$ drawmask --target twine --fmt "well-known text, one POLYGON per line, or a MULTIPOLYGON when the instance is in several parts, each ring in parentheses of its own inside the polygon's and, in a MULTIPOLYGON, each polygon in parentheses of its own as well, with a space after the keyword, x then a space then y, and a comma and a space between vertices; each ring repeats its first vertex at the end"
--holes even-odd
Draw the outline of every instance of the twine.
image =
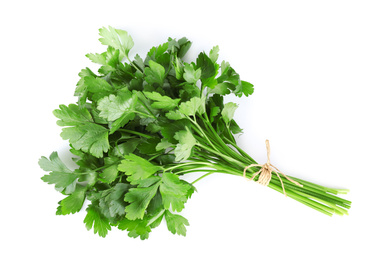
POLYGON ((284 195, 287 196, 284 186, 283 182, 279 174, 279 173, 283 175, 286 179, 298 186, 303 187, 303 185, 294 180, 293 180, 284 174, 271 164, 270 159, 270 147, 269 142, 270 141, 266 140, 267 157, 267 161, 264 165, 258 164, 251 164, 245 167, 243 173, 243 177, 247 178, 246 177, 246 173, 249 168, 254 167, 261 167, 261 168, 258 172, 254 173, 252 177, 248 179, 249 181, 254 180, 254 179, 259 173, 259 177, 257 183, 262 184, 260 185, 266 186, 270 183, 272 176, 272 172, 274 171, 279 179, 280 180, 284 195))

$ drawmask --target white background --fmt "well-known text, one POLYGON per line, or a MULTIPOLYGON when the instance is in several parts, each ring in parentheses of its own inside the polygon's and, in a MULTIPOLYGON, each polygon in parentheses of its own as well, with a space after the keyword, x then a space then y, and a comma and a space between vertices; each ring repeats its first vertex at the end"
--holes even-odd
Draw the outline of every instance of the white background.
MULTIPOLYGON (((383 132, 382 121, 383 103, 383 6, 382 1, 269 1, 5 1, 0 4, 1 128, 1 232, 2 244, 0 254, 2 259, 195 259, 344 259, 349 258, 382 259, 382 186, 383 132), (153 231, 147 241, 129 238, 126 233, 115 229, 104 239, 86 230, 83 222, 85 211, 69 216, 55 216, 57 202, 64 197, 39 179, 44 173, 37 165, 38 159, 56 150, 68 163, 67 142, 62 140, 52 112, 60 104, 75 102, 73 94, 80 69, 94 66, 84 55, 90 52, 102 52, 106 48, 98 42, 98 28, 109 25, 127 30, 136 43, 132 53, 144 55, 150 47, 166 41, 169 36, 179 38, 186 36, 193 42, 191 57, 216 45, 220 46, 220 60, 228 60, 243 79, 255 84, 255 92, 250 98, 228 98, 240 104, 235 117, 245 133, 238 138, 239 144, 260 163, 266 160, 265 139, 270 139, 272 163, 285 173, 336 188, 348 188, 352 191, 344 197, 354 202, 349 217, 327 217, 272 190, 237 177, 215 174, 197 183, 198 191, 187 204, 183 214, 191 222, 186 237, 172 235, 163 224, 153 231)), ((198 175, 187 177, 194 180, 198 175)))

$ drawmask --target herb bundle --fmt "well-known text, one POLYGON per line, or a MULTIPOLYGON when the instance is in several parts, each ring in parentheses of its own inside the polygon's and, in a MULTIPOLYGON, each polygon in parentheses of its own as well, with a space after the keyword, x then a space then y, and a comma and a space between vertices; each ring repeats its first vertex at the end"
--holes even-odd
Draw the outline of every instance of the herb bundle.
POLYGON ((58 119, 57 124, 63 127, 61 135, 63 139, 68 140, 78 169, 70 170, 59 158, 57 152, 53 152, 49 158, 43 157, 38 161, 41 168, 49 173, 42 177, 43 181, 54 185, 57 190, 66 196, 59 204, 56 215, 72 214, 80 211, 86 199, 89 203, 84 221, 87 229, 92 229, 104 238, 113 226, 127 231, 130 237, 147 239, 151 230, 159 225, 165 219, 169 232, 185 236, 188 220, 179 214, 195 190, 194 183, 213 173, 222 173, 241 176, 261 182, 265 171, 271 176, 263 184, 324 214, 346 214, 352 203, 335 195, 347 193, 347 190, 329 188, 289 176, 281 175, 270 164, 260 165, 236 144, 235 135, 243 131, 233 118, 238 105, 232 102, 224 103, 223 96, 231 94, 241 97, 253 94, 253 84, 242 80, 228 62, 217 63, 219 50, 218 46, 212 48, 209 53, 201 52, 195 62, 188 63, 182 60, 192 44, 186 37, 178 40, 170 38, 164 44, 151 48, 144 60, 137 54, 132 61, 129 54, 134 44, 130 35, 124 31, 109 27, 100 29, 100 42, 108 47, 102 54, 86 54, 90 60, 101 65, 97 74, 87 68, 81 71, 75 94, 78 98, 77 104, 61 105, 53 113, 58 119), (190 184, 179 177, 193 172, 200 172, 202 176, 190 184))

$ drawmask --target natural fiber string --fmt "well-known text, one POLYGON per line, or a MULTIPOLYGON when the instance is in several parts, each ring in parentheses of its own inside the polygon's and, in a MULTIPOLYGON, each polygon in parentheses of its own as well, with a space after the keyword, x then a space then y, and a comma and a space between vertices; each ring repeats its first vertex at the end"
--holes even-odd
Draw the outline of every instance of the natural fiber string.
POLYGON ((279 179, 280 180, 284 195, 287 196, 284 186, 283 182, 279 174, 279 173, 283 175, 286 179, 298 186, 303 187, 303 185, 295 181, 288 177, 277 169, 276 167, 271 164, 270 159, 270 147, 269 142, 270 141, 266 140, 267 157, 267 161, 264 165, 258 164, 251 164, 245 167, 243 173, 243 177, 247 178, 246 177, 246 173, 249 168, 254 167, 261 167, 261 168, 258 172, 254 173, 252 177, 247 180, 254 180, 254 179, 259 173, 259 177, 257 183, 262 184, 260 185, 266 186, 269 184, 272 177, 272 176, 273 169, 279 179))

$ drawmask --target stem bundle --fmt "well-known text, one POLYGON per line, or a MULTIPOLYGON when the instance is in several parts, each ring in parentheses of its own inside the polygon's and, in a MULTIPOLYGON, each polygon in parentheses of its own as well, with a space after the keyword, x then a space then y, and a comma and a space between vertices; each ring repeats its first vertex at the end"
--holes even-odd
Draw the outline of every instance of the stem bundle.
MULTIPOLYGON (((257 172, 261 170, 261 166, 250 168, 245 168, 251 165, 257 165, 257 162, 237 145, 234 138, 222 138, 215 132, 214 128, 206 117, 200 116, 197 123, 196 119, 189 118, 196 127, 197 139, 198 141, 197 146, 199 147, 190 158, 191 162, 179 163, 166 169, 170 170, 179 175, 195 172, 202 172, 206 173, 192 183, 194 183, 214 173, 222 173, 240 176, 244 175, 244 167, 246 170, 246 177, 258 183, 260 176, 252 176, 257 172)), ((278 172, 272 171, 271 179, 267 186, 307 206, 327 215, 332 216, 333 214, 342 215, 348 215, 348 210, 351 206, 351 202, 334 195, 342 194, 346 194, 349 190, 330 188, 315 184, 304 180, 289 176, 278 177, 278 172), (300 186, 291 182, 292 179, 293 180, 303 185, 300 186)))

